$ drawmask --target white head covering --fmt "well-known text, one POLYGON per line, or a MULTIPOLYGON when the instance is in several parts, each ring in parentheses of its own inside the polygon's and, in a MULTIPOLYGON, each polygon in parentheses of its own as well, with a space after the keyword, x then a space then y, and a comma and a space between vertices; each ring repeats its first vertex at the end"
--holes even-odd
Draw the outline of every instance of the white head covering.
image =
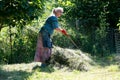
POLYGON ((53 13, 59 11, 63 12, 63 8, 61 7, 56 7, 58 8, 54 8, 52 11, 51 15, 49 16, 55 16, 55 13, 53 13))

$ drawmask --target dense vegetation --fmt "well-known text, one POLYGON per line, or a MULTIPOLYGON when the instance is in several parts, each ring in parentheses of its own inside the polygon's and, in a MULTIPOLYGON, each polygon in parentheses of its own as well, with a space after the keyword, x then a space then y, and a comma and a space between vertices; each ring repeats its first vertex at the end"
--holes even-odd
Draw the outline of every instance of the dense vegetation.
MULTIPOLYGON (((114 53, 115 52, 114 37, 114 30, 118 28, 117 25, 119 20, 120 14, 120 1, 118 0, 111 1, 109 0, 104 1, 94 0, 65 0, 64 2, 61 0, 59 0, 59 3, 55 6, 60 5, 58 6, 62 5, 65 9, 65 13, 64 17, 66 21, 65 26, 66 26, 68 30, 72 29, 73 32, 71 33, 70 31, 70 33, 74 39, 74 40, 79 46, 83 50, 92 53, 93 55, 98 54, 100 54, 102 56, 110 53, 114 53)), ((69 45, 69 44, 70 43, 66 44, 69 45)))
POLYGON ((21 62, 25 61, 25 62, 29 61, 29 60, 31 56, 29 56, 32 52, 33 54, 33 47, 31 46, 35 46, 36 41, 35 43, 33 40, 34 39, 36 39, 36 36, 33 35, 36 34, 32 32, 31 28, 27 29, 26 25, 27 26, 32 26, 31 22, 32 23, 35 23, 32 21, 37 21, 38 18, 43 14, 44 10, 44 0, 29 0, 31 1, 25 0, 20 0, 22 1, 16 0, 1 0, 0 3, 0 29, 1 33, 0 38, 0 56, 0 60, 1 64, 3 62, 11 63, 16 62, 21 62), (26 57, 29 57, 29 58, 26 59, 26 57), (30 53, 29 51, 30 49, 30 53))
MULTIPOLYGON (((1 0, 0 3, 0 63, 13 63, 28 62, 32 60, 33 60, 34 55, 36 46, 37 37, 39 29, 42 25, 50 13, 50 12, 54 7, 61 6, 65 9, 64 12, 63 16, 59 19, 60 23, 61 26, 66 29, 71 36, 72 38, 79 47, 84 51, 89 53, 93 55, 102 56, 104 56, 115 52, 114 37, 114 31, 116 28, 117 30, 120 25, 119 19, 120 21, 120 1, 118 0, 112 0, 114 1, 108 0, 103 1, 97 0, 47 0, 49 1, 41 0, 29 0, 31 1, 25 0, 20 0, 22 1, 16 0, 1 0)), ((64 47, 71 48, 75 48, 75 46, 71 43, 69 39, 61 34, 55 33, 53 36, 53 40, 54 44, 64 48, 64 47)))

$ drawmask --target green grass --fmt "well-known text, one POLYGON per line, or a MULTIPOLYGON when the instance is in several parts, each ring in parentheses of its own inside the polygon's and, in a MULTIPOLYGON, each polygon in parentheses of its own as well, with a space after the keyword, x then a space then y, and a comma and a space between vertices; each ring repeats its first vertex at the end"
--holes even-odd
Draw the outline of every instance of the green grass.
POLYGON ((91 67, 90 71, 86 72, 82 72, 75 70, 70 70, 66 67, 60 69, 57 67, 53 67, 39 68, 40 64, 41 63, 29 63, 27 64, 21 64, 5 65, 1 65, 0 68, 0 80, 120 80, 120 72, 119 65, 112 65, 104 67, 98 66, 91 67), (37 67, 34 69, 33 69, 36 65, 37 67))

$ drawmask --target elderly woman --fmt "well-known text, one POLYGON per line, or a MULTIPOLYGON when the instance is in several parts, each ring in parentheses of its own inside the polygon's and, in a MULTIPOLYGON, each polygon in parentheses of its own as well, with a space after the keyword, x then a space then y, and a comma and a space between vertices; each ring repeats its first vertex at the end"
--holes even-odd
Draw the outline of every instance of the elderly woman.
POLYGON ((46 62, 49 61, 51 55, 52 49, 52 43, 51 38, 50 38, 54 31, 55 30, 64 34, 65 35, 67 35, 67 32, 63 29, 59 27, 58 21, 58 17, 60 17, 61 16, 63 12, 63 8, 59 7, 58 8, 54 8, 52 12, 52 15, 48 17, 45 23, 39 32, 39 34, 38 38, 36 51, 34 59, 34 61, 39 62, 43 63, 42 64, 41 66, 47 65, 46 64, 46 62))

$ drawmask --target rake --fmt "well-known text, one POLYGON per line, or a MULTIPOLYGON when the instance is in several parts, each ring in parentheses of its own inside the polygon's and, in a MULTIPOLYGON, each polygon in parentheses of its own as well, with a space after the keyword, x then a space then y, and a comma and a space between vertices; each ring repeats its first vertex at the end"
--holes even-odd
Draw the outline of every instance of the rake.
POLYGON ((75 47, 79 49, 79 48, 72 38, 71 37, 71 36, 67 34, 66 36, 67 36, 69 40, 73 43, 75 47))

